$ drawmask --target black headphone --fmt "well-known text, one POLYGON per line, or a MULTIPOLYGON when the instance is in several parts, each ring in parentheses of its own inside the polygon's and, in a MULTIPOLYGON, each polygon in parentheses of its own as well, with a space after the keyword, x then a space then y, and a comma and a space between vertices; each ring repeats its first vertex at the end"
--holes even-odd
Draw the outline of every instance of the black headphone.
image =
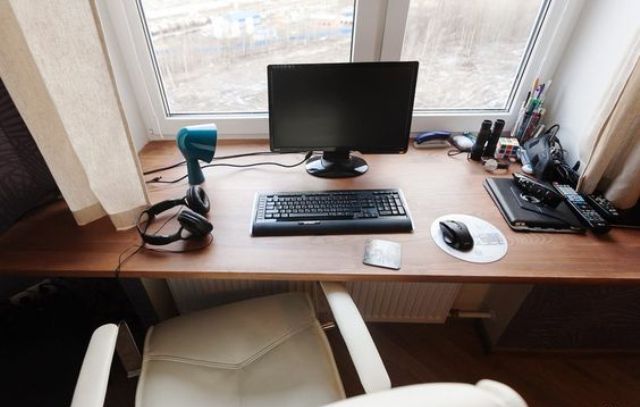
POLYGON ((184 240, 204 237, 212 231, 213 226, 205 216, 210 211, 210 201, 204 190, 199 186, 191 186, 187 191, 186 196, 179 199, 163 201, 153 205, 141 213, 136 226, 139 234, 144 243, 155 245, 165 245, 180 240, 184 240), (182 205, 186 205, 189 209, 182 210, 178 215, 178 220, 180 227, 176 233, 169 235, 146 234, 146 232, 149 226, 157 215, 167 210, 182 205), (145 225, 142 229, 141 224, 142 217, 146 214, 148 218, 145 225), (183 229, 189 233, 187 236, 182 236, 183 229))

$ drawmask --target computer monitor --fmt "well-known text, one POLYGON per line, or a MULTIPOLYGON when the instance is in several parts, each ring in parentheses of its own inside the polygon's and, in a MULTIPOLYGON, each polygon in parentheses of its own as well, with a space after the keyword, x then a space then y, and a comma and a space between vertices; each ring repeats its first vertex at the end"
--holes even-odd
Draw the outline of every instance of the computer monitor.
POLYGON ((272 151, 283 152, 322 151, 324 155, 310 158, 305 166, 311 175, 333 178, 358 176, 367 171, 368 167, 364 159, 350 155, 351 150, 366 153, 403 153, 407 150, 409 138, 418 68, 418 62, 373 62, 363 63, 297 64, 268 66, 268 85, 270 146, 272 151))

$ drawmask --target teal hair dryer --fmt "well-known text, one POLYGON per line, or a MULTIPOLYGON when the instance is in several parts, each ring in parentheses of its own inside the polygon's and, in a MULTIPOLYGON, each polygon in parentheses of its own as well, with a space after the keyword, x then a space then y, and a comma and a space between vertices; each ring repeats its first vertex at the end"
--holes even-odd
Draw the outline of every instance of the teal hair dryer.
POLYGON ((177 134, 177 144, 186 161, 187 166, 189 185, 198 185, 203 183, 205 179, 199 161, 211 162, 214 156, 217 139, 217 128, 215 124, 199 125, 187 126, 180 129, 177 134))

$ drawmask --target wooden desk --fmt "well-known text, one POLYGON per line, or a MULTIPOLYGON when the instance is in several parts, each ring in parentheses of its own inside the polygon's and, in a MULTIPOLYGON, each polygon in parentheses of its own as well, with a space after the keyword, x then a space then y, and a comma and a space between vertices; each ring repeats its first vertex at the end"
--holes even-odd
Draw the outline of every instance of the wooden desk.
MULTIPOLYGON (((615 230, 605 236, 513 233, 508 227, 481 184, 487 174, 479 164, 468 162, 464 156, 449 158, 443 150, 416 150, 411 147, 407 155, 366 155, 370 168, 365 175, 356 178, 332 180, 308 176, 303 167, 291 169, 268 167, 241 169, 219 167, 205 170, 207 179, 205 187, 212 201, 211 219, 215 227, 213 244, 204 250, 178 254, 141 251, 123 265, 120 275, 124 277, 256 279, 287 280, 365 280, 541 283, 640 283, 640 231, 615 230), (401 242, 403 247, 402 270, 396 271, 364 266, 361 261, 366 235, 279 237, 251 238, 250 233, 250 216, 255 192, 263 191, 386 188, 398 187, 403 190, 413 216, 415 231, 410 234, 375 235, 380 238, 401 242), (494 264, 471 264, 454 259, 436 247, 427 233, 434 218, 449 213, 466 213, 489 220, 504 232, 509 242, 509 251, 505 258, 494 264)), ((84 227, 76 226, 64 203, 60 202, 32 214, 0 238, 0 273, 77 276, 113 276, 119 253, 138 242, 135 231, 115 233, 108 220, 104 219, 84 227)), ((182 159, 173 142, 152 142, 141 153, 142 167, 150 170, 182 159)), ((216 155, 268 150, 267 141, 221 141, 216 155)), ((150 186, 150 194, 153 202, 185 195, 186 181, 180 184, 150 186)), ((162 174, 167 179, 183 175, 186 168, 180 167, 162 174)), ((302 155, 266 158, 288 163, 296 162, 302 155)), ((252 157, 233 162, 255 162, 266 157, 252 157)))

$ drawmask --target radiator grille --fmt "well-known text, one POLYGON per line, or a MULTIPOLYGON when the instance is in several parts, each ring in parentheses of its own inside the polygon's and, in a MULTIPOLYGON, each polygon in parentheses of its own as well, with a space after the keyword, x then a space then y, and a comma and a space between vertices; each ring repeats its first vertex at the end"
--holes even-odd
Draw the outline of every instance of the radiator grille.
MULTIPOLYGON (((447 283, 411 283, 389 282, 353 282, 346 285, 365 320, 374 322, 417 322, 440 323, 444 322, 458 293, 460 285, 447 283)), ((232 280, 205 280, 169 279, 168 283, 181 314, 213 306, 253 297, 292 291, 302 291, 310 295, 321 318, 328 315, 328 306, 318 284, 311 282, 232 280)))

